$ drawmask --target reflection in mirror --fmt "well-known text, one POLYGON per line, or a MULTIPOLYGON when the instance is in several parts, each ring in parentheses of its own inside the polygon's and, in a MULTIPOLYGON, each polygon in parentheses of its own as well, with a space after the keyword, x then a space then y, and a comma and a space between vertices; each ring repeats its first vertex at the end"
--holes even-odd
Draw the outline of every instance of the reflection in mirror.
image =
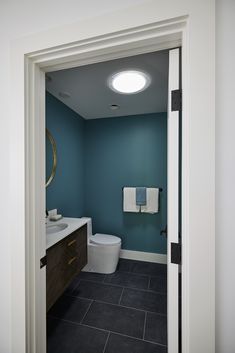
POLYGON ((46 131, 46 187, 48 187, 52 181, 54 177, 56 172, 57 162, 57 153, 55 140, 47 128, 46 131))

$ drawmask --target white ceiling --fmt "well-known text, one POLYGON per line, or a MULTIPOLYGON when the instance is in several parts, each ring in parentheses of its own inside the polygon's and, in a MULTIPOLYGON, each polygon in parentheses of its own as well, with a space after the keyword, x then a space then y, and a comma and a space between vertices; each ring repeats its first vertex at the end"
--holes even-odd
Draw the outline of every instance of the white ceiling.
POLYGON ((145 54, 94 64, 49 73, 46 87, 47 91, 53 95, 84 118, 88 119, 105 118, 117 116, 123 116, 162 112, 167 110, 168 63, 168 50, 145 54), (114 73, 126 69, 132 69, 144 71, 151 76, 151 84, 146 90, 135 94, 127 95, 115 93, 108 87, 107 82, 108 77, 114 73), (62 98, 58 93, 65 92, 71 95, 67 98, 62 98), (111 110, 109 106, 116 103, 120 108, 117 110, 111 110))

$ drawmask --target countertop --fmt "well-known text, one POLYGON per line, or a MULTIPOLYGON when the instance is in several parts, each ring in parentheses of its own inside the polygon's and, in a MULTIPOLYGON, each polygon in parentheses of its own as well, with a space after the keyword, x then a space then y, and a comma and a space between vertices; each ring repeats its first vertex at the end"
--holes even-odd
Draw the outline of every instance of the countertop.
POLYGON ((46 225, 46 226, 51 225, 65 224, 64 223, 68 224, 68 227, 63 230, 50 234, 46 234, 46 249, 50 248, 52 246, 66 237, 76 230, 80 228, 88 222, 88 218, 72 218, 64 217, 58 221, 48 221, 46 225))

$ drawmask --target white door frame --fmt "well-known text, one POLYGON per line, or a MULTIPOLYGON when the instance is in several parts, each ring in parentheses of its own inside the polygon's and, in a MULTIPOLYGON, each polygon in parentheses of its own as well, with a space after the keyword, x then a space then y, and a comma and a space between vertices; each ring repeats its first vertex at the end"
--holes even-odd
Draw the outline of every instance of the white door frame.
POLYGON ((171 91, 180 89, 180 48, 176 48, 169 51, 169 64, 168 87, 168 100, 167 123, 167 323, 168 345, 168 353, 181 353, 179 350, 179 265, 171 262, 171 243, 179 244, 179 217, 180 213, 179 208, 179 166, 179 148, 180 134, 179 127, 180 111, 172 111, 172 98, 171 91))
MULTIPOLYGON (((182 45, 182 72, 183 106, 182 120, 183 124, 182 137, 183 150, 182 155, 182 239, 183 249, 182 256, 183 260, 182 273, 182 353, 193 353, 191 341, 194 340, 189 322, 194 324, 193 329, 198 328, 200 333, 201 321, 196 320, 191 313, 193 303, 191 299, 195 269, 190 260, 193 240, 187 236, 197 219, 190 211, 189 195, 191 189, 189 167, 189 152, 193 147, 190 138, 190 117, 193 109, 190 103, 189 66, 188 16, 186 16, 140 26, 97 36, 88 36, 76 42, 71 30, 70 41, 64 42, 64 38, 58 39, 58 35, 53 45, 44 45, 41 36, 34 38, 35 42, 31 46, 35 50, 28 51, 28 39, 23 39, 12 46, 12 82, 16 82, 14 88, 12 84, 12 94, 15 99, 12 113, 15 117, 23 112, 24 118, 24 127, 21 120, 13 119, 12 130, 13 152, 11 170, 12 183, 11 206, 18 200, 24 200, 24 209, 17 207, 23 204, 13 206, 22 216, 19 220, 11 225, 13 244, 13 254, 12 265, 13 269, 12 324, 12 353, 44 353, 45 347, 39 352, 37 347, 45 338, 44 329, 40 325, 41 314, 45 310, 45 306, 40 299, 40 291, 45 289, 45 268, 39 271, 39 261, 45 251, 45 240, 41 235, 45 232, 44 225, 45 195, 44 183, 45 169, 44 162, 45 148, 44 144, 45 128, 44 93, 45 72, 62 69, 144 53, 170 48, 182 45), (25 173, 20 174, 21 179, 16 181, 17 173, 22 167, 23 162, 25 173), (24 136, 25 143, 22 147, 22 141, 17 135, 24 136), (19 280, 25 284, 25 291, 19 284, 19 280), (19 234, 19 230, 24 230, 23 234, 19 234)), ((205 328, 208 334, 206 345, 212 353, 214 334, 213 330, 205 328)), ((210 307, 208 322, 214 317, 213 308, 210 307)), ((82 28, 79 23, 77 30, 82 28)))

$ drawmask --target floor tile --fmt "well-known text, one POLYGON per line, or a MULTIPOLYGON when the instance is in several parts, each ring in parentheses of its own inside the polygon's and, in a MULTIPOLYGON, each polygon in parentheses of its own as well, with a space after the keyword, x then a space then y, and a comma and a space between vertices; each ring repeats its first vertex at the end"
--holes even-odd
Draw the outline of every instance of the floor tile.
POLYGON ((155 277, 151 277, 150 279, 150 282, 149 289, 154 291, 162 293, 166 293, 167 291, 167 276, 159 276, 155 277))
POLYGON ((66 320, 72 321, 78 323, 80 323, 88 309, 91 303, 91 300, 86 299, 82 299, 64 295, 57 301, 49 311, 47 315, 52 316, 66 320))
POLYGON ((144 274, 152 276, 166 275, 167 273, 167 265, 155 263, 140 261, 133 261, 132 265, 131 266, 131 272, 140 274, 144 274))
POLYGON ((74 279, 66 289, 64 293, 64 294, 71 295, 72 295, 72 294, 74 290, 77 286, 78 285, 80 280, 79 276, 76 276, 74 279))
POLYGON ((136 339, 123 336, 116 334, 110 334, 106 348, 104 353, 158 353, 167 353, 167 351, 166 347, 136 339))
POLYGON ((147 313, 145 331, 145 335, 144 339, 146 340, 165 345, 167 345, 167 317, 165 316, 160 315, 151 313, 147 313))
POLYGON ((123 292, 122 297, 120 304, 125 306, 143 310, 160 313, 162 314, 166 314, 167 310, 167 298, 165 294, 156 293, 151 291, 140 290, 125 288, 123 292))
POLYGON ((149 262, 133 260, 125 259, 120 259, 118 264, 117 271, 126 272, 130 272, 138 274, 143 274, 152 276, 167 275, 167 266, 166 264, 162 264, 149 262))
POLYGON ((99 282, 103 282, 104 279, 106 275, 98 273, 91 272, 87 272, 83 271, 79 274, 79 278, 82 279, 89 281, 99 282))
POLYGON ((98 283, 87 281, 81 280, 79 284, 76 288, 73 293, 74 296, 90 299, 98 300, 110 303, 118 304, 121 295, 122 293, 122 288, 117 286, 113 286, 108 284, 98 283))
POLYGON ((109 275, 107 275, 104 282, 107 283, 118 285, 125 287, 136 288, 143 289, 147 289, 148 287, 149 277, 147 276, 142 275, 138 275, 130 273, 120 272, 118 271, 113 274, 109 275))
POLYGON ((119 259, 119 262, 117 267, 117 271, 127 272, 131 272, 131 270, 133 262, 132 260, 124 259, 119 259))
POLYGON ((75 324, 66 322, 62 320, 58 320, 53 318, 48 318, 47 327, 47 353, 103 353, 108 334, 107 332, 98 330, 80 325, 75 324))
POLYGON ((104 329, 106 330, 124 334, 130 336, 138 338, 142 338, 143 336, 144 325, 145 317, 145 313, 142 311, 121 307, 117 305, 113 305, 104 303, 93 302, 85 317, 82 322, 84 324, 95 327, 104 329))

